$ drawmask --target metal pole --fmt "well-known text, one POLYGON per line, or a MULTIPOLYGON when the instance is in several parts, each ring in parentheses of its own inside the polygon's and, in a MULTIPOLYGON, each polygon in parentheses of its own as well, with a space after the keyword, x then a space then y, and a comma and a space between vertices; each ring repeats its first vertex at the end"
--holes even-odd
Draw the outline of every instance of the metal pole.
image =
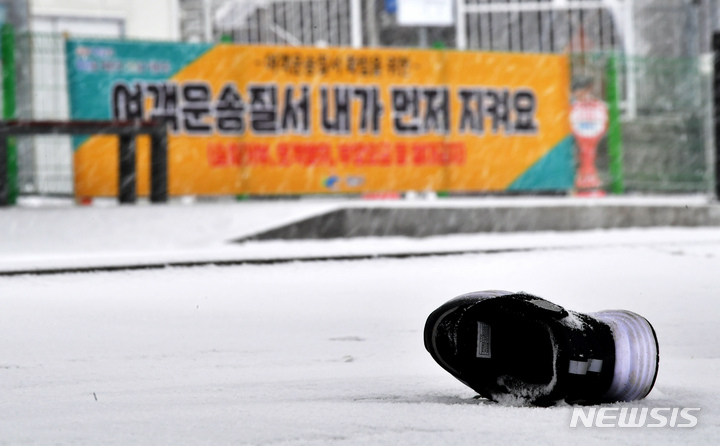
POLYGON ((423 26, 419 28, 418 33, 419 45, 418 45, 420 48, 427 49, 429 45, 429 43, 428 28, 423 26))
POLYGON ((360 0, 351 0, 351 46, 354 48, 362 48, 362 25, 361 2, 360 0))
POLYGON ((625 0, 625 10, 623 28, 623 32, 625 51, 626 85, 627 90, 626 105, 626 117, 631 120, 636 118, 637 113, 636 84, 636 77, 634 59, 636 55, 635 46, 635 35, 634 4, 634 0, 625 0))
POLYGON ((170 36, 173 41, 179 41, 182 39, 181 24, 179 9, 180 9, 180 0, 171 0, 169 9, 170 23, 170 36))
POLYGON ((203 0, 203 12, 204 38, 206 43, 211 43, 213 39, 212 33, 213 29, 212 24, 212 0, 203 0))
POLYGON ((370 47, 375 47, 379 46, 379 39, 377 27, 377 19, 376 4, 376 0, 369 0, 366 4, 366 11, 365 18, 368 35, 368 43, 370 47))
MULTIPOLYGON (((465 0, 456 0, 457 21, 456 28, 456 46, 458 50, 463 50, 467 49, 466 23, 465 0)), ((492 29, 490 29, 490 34, 492 37, 492 29)))
POLYGON ((715 199, 720 199, 720 32, 715 32, 713 36, 714 69, 713 80, 714 127, 715 141, 715 163, 714 167, 715 183, 715 199))
POLYGON ((150 201, 153 203, 163 203, 168 201, 168 167, 167 144, 167 127, 164 123, 161 128, 151 134, 151 181, 150 201))
POLYGON ((608 60, 606 77, 608 86, 606 99, 608 104, 608 144, 609 166, 611 180, 610 189, 611 193, 616 194, 620 194, 624 193, 623 166, 622 133, 621 127, 618 92, 617 71, 617 63, 616 56, 612 55, 608 60))
POLYGON ((7 158, 8 160, 8 142, 7 144, 8 136, 5 134, 0 134, 0 207, 10 205, 9 198, 9 185, 7 172, 8 168, 7 158))
MULTIPOLYGON (((699 62, 699 71, 701 75, 703 116, 703 128, 705 160, 705 189, 709 196, 713 197, 715 192, 714 171, 715 157, 714 112, 713 89, 714 71, 713 67, 714 61, 714 53, 710 51, 701 55, 699 62)), ((709 36, 709 45, 712 50, 712 35, 709 36)))
MULTIPOLYGON (((0 52, 2 59, 3 119, 16 119, 16 87, 15 64, 15 35, 13 26, 5 23, 0 30, 0 52)), ((16 138, 3 135, 1 139, 5 147, 2 162, 5 168, 0 168, 0 175, 5 183, 5 197, 3 203, 7 205, 16 204, 18 193, 18 183, 17 148, 16 138)))
POLYGON ((119 134, 119 185, 118 196, 120 204, 131 204, 136 202, 136 149, 135 144, 136 134, 119 134))

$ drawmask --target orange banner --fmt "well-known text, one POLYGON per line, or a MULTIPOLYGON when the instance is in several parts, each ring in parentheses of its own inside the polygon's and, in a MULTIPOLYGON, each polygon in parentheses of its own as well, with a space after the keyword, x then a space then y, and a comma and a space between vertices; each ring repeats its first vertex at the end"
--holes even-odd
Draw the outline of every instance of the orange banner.
MULTIPOLYGON (((169 158, 169 191, 171 195, 350 193, 417 190, 468 191, 505 191, 521 184, 530 189, 553 183, 542 176, 565 175, 574 170, 571 159, 552 155, 569 136, 569 68, 566 56, 385 49, 330 49, 217 45, 165 80, 145 80, 137 77, 115 82, 107 94, 114 118, 164 118, 170 121, 169 158)), ((75 153, 76 193, 79 197, 117 194, 117 142, 111 137, 92 136, 81 144, 75 153)), ((139 139, 138 194, 148 194, 148 141, 139 139)))

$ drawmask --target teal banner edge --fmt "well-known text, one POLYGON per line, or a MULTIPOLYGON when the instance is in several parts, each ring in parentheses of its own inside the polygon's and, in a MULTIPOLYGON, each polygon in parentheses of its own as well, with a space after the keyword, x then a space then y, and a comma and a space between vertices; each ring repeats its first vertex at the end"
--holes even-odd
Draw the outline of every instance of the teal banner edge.
POLYGON ((574 185, 575 173, 575 151, 574 136, 568 135, 557 144, 546 154, 524 172, 508 187, 507 191, 567 191, 572 189, 574 185))
MULTIPOLYGON (((216 44, 198 43, 131 41, 78 38, 72 38, 65 41, 66 56, 67 84, 71 120, 108 120, 112 118, 111 101, 110 97, 113 85, 119 82, 131 84, 167 80, 214 48, 216 44)), ((74 136, 73 141, 73 151, 77 149, 90 136, 74 136)))

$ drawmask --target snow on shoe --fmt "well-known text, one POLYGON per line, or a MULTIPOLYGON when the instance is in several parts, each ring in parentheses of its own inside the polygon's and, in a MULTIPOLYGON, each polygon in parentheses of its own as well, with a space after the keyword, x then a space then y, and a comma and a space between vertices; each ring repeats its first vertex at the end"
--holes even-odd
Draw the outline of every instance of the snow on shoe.
POLYGON ((653 328, 645 318, 629 311, 615 310, 586 314, 569 311, 542 298, 525 293, 502 291, 481 291, 463 295, 449 301, 430 314, 426 323, 424 335, 426 349, 443 368, 484 397, 505 404, 530 404, 547 406, 562 401, 570 403, 591 404, 642 399, 651 391, 657 374, 659 357, 657 341, 653 328))

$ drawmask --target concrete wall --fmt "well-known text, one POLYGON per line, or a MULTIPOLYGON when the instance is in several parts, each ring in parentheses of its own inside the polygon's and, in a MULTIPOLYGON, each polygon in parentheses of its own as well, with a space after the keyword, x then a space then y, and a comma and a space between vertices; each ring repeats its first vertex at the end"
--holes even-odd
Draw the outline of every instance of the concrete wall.
POLYGON ((424 237, 453 234, 469 234, 495 232, 564 231, 622 228, 719 226, 720 222, 720 208, 715 205, 630 205, 610 204, 590 200, 587 205, 566 205, 561 201, 551 206, 535 206, 451 207, 396 207, 355 207, 336 210, 234 241, 292 239, 330 239, 334 238, 399 236, 408 237, 424 237))

